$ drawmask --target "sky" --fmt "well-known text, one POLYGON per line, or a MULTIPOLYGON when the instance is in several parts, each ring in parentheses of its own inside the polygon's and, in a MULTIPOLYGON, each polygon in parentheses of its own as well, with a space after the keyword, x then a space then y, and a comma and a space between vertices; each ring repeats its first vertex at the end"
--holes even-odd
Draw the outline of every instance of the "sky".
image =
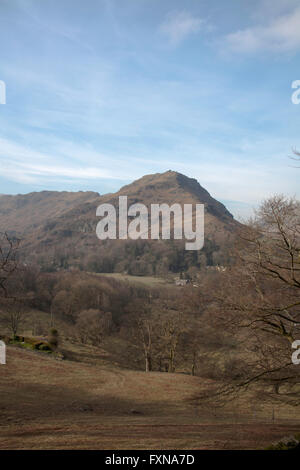
POLYGON ((300 150, 300 105, 292 103, 292 83, 300 78, 300 0, 137 0, 0 0, 0 79, 6 86, 6 104, 0 104, 0 194, 14 194, 45 190, 93 190, 101 194, 114 191, 143 175, 173 170, 197 179, 215 198, 223 202, 237 218, 247 217, 262 200, 276 194, 299 197, 300 167, 290 158, 295 148, 300 150))

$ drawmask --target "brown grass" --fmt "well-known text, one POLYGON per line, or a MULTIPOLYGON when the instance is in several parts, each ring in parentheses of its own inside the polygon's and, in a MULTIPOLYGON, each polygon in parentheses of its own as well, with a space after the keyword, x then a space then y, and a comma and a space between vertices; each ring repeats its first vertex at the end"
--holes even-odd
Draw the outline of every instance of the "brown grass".
POLYGON ((247 398, 237 404, 231 404, 223 409, 216 409, 206 406, 198 407, 190 399, 193 394, 210 385, 208 380, 181 374, 147 373, 123 370, 109 363, 104 352, 91 347, 78 349, 77 354, 87 352, 82 357, 84 362, 58 361, 41 353, 32 352, 8 346, 7 364, 1 366, 0 407, 0 449, 242 449, 261 448, 282 437, 299 431, 299 418, 292 409, 276 407, 276 420, 272 423, 272 407, 264 408, 258 406, 255 416, 247 398))
POLYGON ((174 285, 174 276, 170 276, 165 278, 160 277, 148 276, 137 276, 120 273, 100 273, 99 276, 111 277, 119 281, 123 281, 128 282, 134 284, 141 284, 145 286, 150 288, 161 287, 167 285, 174 285))

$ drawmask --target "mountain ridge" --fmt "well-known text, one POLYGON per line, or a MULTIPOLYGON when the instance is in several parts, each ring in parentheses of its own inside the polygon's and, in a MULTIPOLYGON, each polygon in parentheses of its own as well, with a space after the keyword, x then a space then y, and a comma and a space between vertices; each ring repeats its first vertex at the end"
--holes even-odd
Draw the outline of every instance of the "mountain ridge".
POLYGON ((21 253, 29 261, 33 261, 47 268, 56 269, 75 267, 103 272, 110 271, 137 271, 131 267, 142 262, 144 270, 147 274, 152 273, 151 263, 156 266, 163 261, 165 266, 171 266, 171 270, 184 268, 191 264, 197 266, 204 263, 213 264, 223 264, 228 257, 225 253, 225 247, 232 245, 235 232, 240 224, 233 217, 223 204, 212 197, 207 190, 200 185, 197 180, 171 170, 166 172, 147 175, 121 188, 118 192, 101 195, 92 191, 66 192, 46 191, 31 193, 27 195, 7 196, 0 198, 0 229, 22 238, 21 253), (153 203, 179 204, 193 203, 203 203, 205 207, 205 247, 202 252, 192 255, 185 253, 179 241, 158 240, 111 240, 99 241, 96 236, 96 226, 100 219, 96 215, 96 208, 103 203, 109 203, 117 207, 121 195, 128 196, 128 206, 136 202, 143 203, 148 207, 153 203), (150 266, 146 270, 145 263, 150 266))

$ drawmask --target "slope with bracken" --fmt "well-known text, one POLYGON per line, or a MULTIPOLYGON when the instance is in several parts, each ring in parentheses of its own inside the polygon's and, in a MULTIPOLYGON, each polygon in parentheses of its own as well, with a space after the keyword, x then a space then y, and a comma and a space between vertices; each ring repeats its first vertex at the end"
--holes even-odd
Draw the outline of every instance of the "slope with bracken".
POLYGON ((27 258, 43 264, 48 269, 51 265, 54 269, 74 266, 99 272, 116 271, 126 271, 135 274, 160 274, 164 272, 186 270, 192 266, 198 266, 227 263, 230 257, 230 250, 239 224, 222 204, 213 198, 196 180, 171 170, 161 174, 147 175, 136 181, 121 188, 118 192, 101 196, 93 192, 80 192, 76 193, 44 191, 20 196, 4 196, 0 198, 0 226, 22 238, 22 252, 27 258), (96 236, 96 225, 99 220, 96 216, 96 210, 99 204, 110 203, 118 208, 119 196, 128 196, 128 205, 138 202, 145 204, 150 209, 150 205, 154 203, 174 204, 201 203, 205 204, 205 246, 201 252, 186 252, 181 241, 113 240, 100 241, 96 236))

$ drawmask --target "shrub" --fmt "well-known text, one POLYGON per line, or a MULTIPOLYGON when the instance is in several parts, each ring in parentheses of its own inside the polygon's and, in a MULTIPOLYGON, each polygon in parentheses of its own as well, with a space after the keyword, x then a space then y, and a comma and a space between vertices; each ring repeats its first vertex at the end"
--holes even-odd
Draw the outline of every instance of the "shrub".
POLYGON ((38 349, 41 351, 52 351, 52 349, 50 345, 51 344, 46 343, 42 343, 42 345, 41 343, 38 349))
MULTIPOLYGON (((268 447, 266 450, 299 450, 300 444, 299 439, 292 436, 288 436, 290 437, 284 438, 280 441, 268 447)), ((296 436, 299 437, 299 435, 296 436)))

